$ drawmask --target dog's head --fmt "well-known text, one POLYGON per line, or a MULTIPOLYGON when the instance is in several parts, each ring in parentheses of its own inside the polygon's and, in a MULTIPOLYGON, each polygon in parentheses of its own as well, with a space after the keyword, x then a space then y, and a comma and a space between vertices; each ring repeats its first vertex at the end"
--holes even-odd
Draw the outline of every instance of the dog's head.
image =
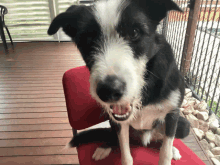
POLYGON ((172 0, 110 0, 98 2, 93 6, 72 6, 65 12, 58 15, 52 22, 47 33, 50 35, 54 35, 62 26, 64 32, 72 38, 81 53, 86 64, 90 71, 90 90, 92 97, 96 99, 107 111, 114 121, 119 122, 129 121, 133 118, 135 113, 139 109, 136 107, 140 104, 141 92, 145 85, 147 85, 144 79, 144 75, 146 71, 146 64, 153 56, 157 50, 158 47, 154 40, 155 38, 155 31, 158 24, 166 15, 168 11, 173 10, 182 11, 172 0))

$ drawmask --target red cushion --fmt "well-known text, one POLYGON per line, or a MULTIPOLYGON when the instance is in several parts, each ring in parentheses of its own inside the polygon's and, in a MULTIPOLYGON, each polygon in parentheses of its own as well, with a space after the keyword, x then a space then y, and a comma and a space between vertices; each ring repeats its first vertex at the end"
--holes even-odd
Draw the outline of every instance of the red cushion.
MULTIPOLYGON (((120 158, 121 157, 120 150, 118 149, 111 152, 109 156, 106 158, 102 160, 96 161, 92 159, 92 156, 94 152, 98 145, 96 144, 89 144, 87 145, 83 145, 77 148, 80 165, 121 165, 120 158)), ((148 148, 132 146, 131 149, 131 154, 133 158, 134 162, 134 165, 158 165, 159 157, 159 150, 154 148, 148 148)), ((180 140, 175 138, 174 142, 174 146, 179 150, 182 157, 180 160, 172 160, 171 165, 205 165, 205 163, 189 148, 180 140)))
POLYGON ((108 119, 103 117, 105 116, 101 116, 101 107, 97 104, 95 100, 91 98, 89 90, 90 86, 89 79, 90 74, 89 71, 86 66, 82 66, 72 69, 71 69, 65 72, 63 76, 63 85, 67 108, 69 121, 72 128, 79 130, 82 129, 89 127, 104 121, 108 119))

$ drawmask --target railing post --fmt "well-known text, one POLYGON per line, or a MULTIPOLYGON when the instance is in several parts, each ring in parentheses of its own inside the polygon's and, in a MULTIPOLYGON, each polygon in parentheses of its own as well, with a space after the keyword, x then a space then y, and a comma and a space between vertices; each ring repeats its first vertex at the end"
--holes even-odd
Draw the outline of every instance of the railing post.
MULTIPOLYGON (((55 7, 55 1, 53 0, 49 0, 48 2, 50 14, 51 20, 52 21, 56 16, 57 15, 55 7)), ((54 39, 59 41, 59 38, 58 33, 57 33, 53 35, 54 39)))
POLYGON ((196 28, 198 20, 198 17, 200 9, 200 0, 190 0, 189 8, 190 8, 188 19, 187 28, 186 32, 185 39, 182 56, 180 69, 183 76, 186 76, 186 74, 188 71, 190 67, 190 63, 192 58, 193 45, 194 41, 196 28))

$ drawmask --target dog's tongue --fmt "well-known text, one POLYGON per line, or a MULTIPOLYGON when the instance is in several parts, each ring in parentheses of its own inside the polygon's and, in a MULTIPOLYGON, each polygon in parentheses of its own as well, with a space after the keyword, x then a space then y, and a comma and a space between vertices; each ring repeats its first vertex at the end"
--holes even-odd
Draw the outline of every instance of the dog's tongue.
POLYGON ((125 114, 131 110, 130 105, 129 103, 125 105, 113 105, 113 109, 112 107, 113 111, 114 114, 119 114, 120 115, 125 114))

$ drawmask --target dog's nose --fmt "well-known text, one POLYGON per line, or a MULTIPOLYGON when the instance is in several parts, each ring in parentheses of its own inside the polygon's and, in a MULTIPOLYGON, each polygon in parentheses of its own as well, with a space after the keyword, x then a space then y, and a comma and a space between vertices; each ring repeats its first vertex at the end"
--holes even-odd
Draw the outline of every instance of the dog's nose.
POLYGON ((112 101, 118 101, 123 95, 124 94, 126 85, 124 81, 118 78, 117 76, 111 75, 112 76, 108 76, 103 80, 105 81, 99 81, 97 85, 97 89, 96 90, 97 94, 101 100, 105 102, 112 101))

